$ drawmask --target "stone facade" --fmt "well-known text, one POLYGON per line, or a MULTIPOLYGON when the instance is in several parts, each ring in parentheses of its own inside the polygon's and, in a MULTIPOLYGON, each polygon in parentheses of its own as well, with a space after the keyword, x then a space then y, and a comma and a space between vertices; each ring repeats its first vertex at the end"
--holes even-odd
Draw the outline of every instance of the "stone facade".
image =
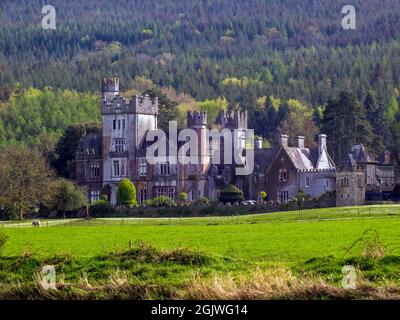
MULTIPOLYGON (((151 164, 147 161, 146 152, 150 144, 146 138, 150 134, 157 132, 158 104, 158 99, 147 96, 134 96, 129 100, 122 96, 119 91, 119 78, 107 78, 102 81, 102 136, 83 137, 76 153, 76 171, 78 184, 87 187, 89 196, 92 202, 98 199, 102 190, 106 190, 112 204, 116 204, 116 193, 119 182, 124 178, 130 179, 136 186, 138 204, 147 200, 162 195, 177 200, 179 193, 183 192, 187 193, 190 201, 194 201, 202 197, 217 199, 219 191, 232 181, 232 173, 235 166, 225 166, 223 162, 218 166, 210 165, 210 153, 219 152, 223 156, 225 147, 223 143, 219 146, 217 144, 209 145, 207 133, 207 112, 188 112, 188 127, 196 132, 198 137, 197 146, 197 154, 190 154, 198 159, 198 164, 181 164, 176 155, 174 161, 155 164, 151 164), (88 176, 88 168, 94 165, 101 167, 99 175, 94 182, 88 176), (85 145, 90 141, 95 141, 97 149, 95 153, 85 151, 85 145), (220 179, 222 171, 224 178, 220 179)), ((230 113, 223 113, 219 119, 221 128, 231 133, 234 129, 239 129, 238 140, 237 144, 243 143, 247 130, 247 112, 235 111, 230 113)), ((169 148, 166 155, 169 156, 169 148)))
POLYGON ((312 197, 317 197, 327 192, 335 190, 335 165, 329 155, 326 146, 326 136, 321 134, 319 137, 319 145, 317 150, 311 150, 305 147, 304 142, 304 137, 301 136, 297 137, 297 146, 293 147, 288 145, 288 136, 281 134, 279 147, 270 151, 273 160, 265 167, 265 181, 258 182, 264 185, 268 200, 284 202, 291 200, 300 192, 304 192, 312 197))
POLYGON ((366 191, 364 179, 365 179, 365 172, 362 170, 356 170, 338 169, 336 176, 336 206, 352 206, 363 205, 365 202, 365 191, 366 191))

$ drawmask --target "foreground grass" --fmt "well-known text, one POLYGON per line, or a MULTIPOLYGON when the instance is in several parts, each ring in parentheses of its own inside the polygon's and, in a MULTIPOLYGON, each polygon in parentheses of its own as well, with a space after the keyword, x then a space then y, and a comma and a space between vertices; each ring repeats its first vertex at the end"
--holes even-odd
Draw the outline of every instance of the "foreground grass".
POLYGON ((400 274, 400 206, 373 206, 356 208, 337 208, 303 211, 300 221, 298 212, 293 212, 259 215, 178 219, 99 219, 92 221, 74 221, 65 224, 39 228, 25 228, 3 227, 4 232, 10 237, 0 262, 0 297, 39 298, 136 298, 140 299, 157 298, 209 298, 213 299, 244 298, 364 298, 399 298, 400 274), (37 273, 43 265, 56 265, 59 290, 51 294, 39 289, 37 273), (343 265, 355 265, 358 272, 359 289, 350 293, 340 288, 343 265), (288 284, 297 290, 289 292, 288 284), (281 288, 273 293, 271 287, 281 288), (279 283, 279 273, 284 281, 279 283), (310 289, 315 288, 314 296, 310 289))

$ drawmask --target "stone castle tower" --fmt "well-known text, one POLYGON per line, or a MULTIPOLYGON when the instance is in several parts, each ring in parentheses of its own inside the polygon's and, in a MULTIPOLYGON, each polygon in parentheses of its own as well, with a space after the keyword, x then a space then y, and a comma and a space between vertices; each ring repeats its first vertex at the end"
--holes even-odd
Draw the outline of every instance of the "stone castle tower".
POLYGON ((133 169, 135 164, 136 152, 147 131, 157 129, 158 102, 158 98, 152 99, 148 96, 133 96, 131 100, 124 98, 119 91, 119 78, 105 78, 102 83, 102 101, 101 105, 102 121, 102 145, 103 167, 103 183, 111 186, 112 189, 111 198, 112 203, 115 203, 115 192, 118 183, 121 179, 126 178, 133 179, 133 169))

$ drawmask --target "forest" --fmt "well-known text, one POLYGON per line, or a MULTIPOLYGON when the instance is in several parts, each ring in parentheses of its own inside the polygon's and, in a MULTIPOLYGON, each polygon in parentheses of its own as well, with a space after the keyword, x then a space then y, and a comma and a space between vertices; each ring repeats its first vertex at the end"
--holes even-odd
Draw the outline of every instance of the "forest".
POLYGON ((318 131, 327 133, 336 161, 342 160, 344 150, 352 143, 361 142, 372 148, 371 153, 377 156, 385 147, 396 148, 400 145, 399 107, 400 71, 400 7, 397 0, 351 0, 357 12, 357 30, 343 30, 341 9, 349 1, 313 0, 175 0, 137 0, 51 1, 57 12, 57 30, 45 30, 41 28, 42 6, 48 4, 41 0, 3 0, 0 5, 0 144, 25 143, 38 146, 47 152, 52 151, 68 126, 82 122, 99 121, 99 95, 101 79, 106 76, 120 76, 123 91, 128 95, 145 91, 156 92, 163 95, 162 122, 175 117, 184 125, 184 112, 189 109, 203 109, 215 115, 216 111, 234 108, 248 109, 251 128, 255 128, 257 134, 264 137, 266 145, 274 144, 277 134, 286 131, 293 139, 296 134, 304 134, 309 145, 313 144, 318 131), (347 133, 348 128, 357 128, 357 134, 347 133), (338 142, 343 145, 337 150, 338 142))

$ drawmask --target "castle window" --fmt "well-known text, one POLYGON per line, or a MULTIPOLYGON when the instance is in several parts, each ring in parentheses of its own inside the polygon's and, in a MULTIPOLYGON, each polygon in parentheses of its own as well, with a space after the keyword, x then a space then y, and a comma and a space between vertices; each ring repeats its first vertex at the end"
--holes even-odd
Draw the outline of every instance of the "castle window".
POLYGON ((121 161, 121 173, 120 171, 121 175, 121 176, 125 176, 125 162, 123 161, 121 161))
POLYGON ((325 189, 329 189, 329 181, 327 178, 325 181, 325 189))
POLYGON ((144 203, 147 199, 147 189, 141 189, 140 191, 139 198, 139 202, 140 204, 144 204, 144 203))
POLYGON ((289 199, 289 194, 288 190, 283 190, 278 193, 278 200, 281 202, 287 202, 289 199))
POLYGON ((305 178, 305 187, 308 188, 310 187, 310 177, 308 176, 306 177, 305 178))
POLYGON ((348 178, 343 178, 342 177, 341 182, 342 187, 347 187, 349 186, 349 182, 348 178))
POLYGON ((147 164, 146 159, 140 159, 139 164, 139 176, 146 176, 147 174, 147 164))
POLYGON ((121 130, 121 120, 118 120, 118 130, 121 130))
POLYGON ((116 130, 116 121, 114 118, 113 123, 113 130, 116 130))
POLYGON ((100 178, 100 165, 98 164, 90 164, 90 178, 95 179, 100 178))
POLYGON ((174 200, 175 196, 175 189, 172 187, 160 187, 156 188, 156 195, 157 197, 161 196, 165 196, 171 199, 172 200, 174 200))
POLYGON ((118 152, 124 152, 125 150, 125 139, 114 139, 115 151, 118 152))
POLYGON ((279 181, 282 182, 286 182, 288 178, 287 170, 285 169, 280 169, 279 172, 279 181))
POLYGON ((96 201, 99 201, 100 199, 100 191, 96 190, 92 190, 90 194, 90 202, 93 203, 96 201))
POLYGON ((113 168, 114 176, 120 176, 120 164, 118 160, 116 161, 114 161, 113 164, 113 168))
POLYGON ((122 121, 122 130, 125 130, 126 125, 125 120, 124 118, 122 121))
POLYGON ((160 164, 160 174, 163 175, 170 175, 170 166, 169 162, 165 162, 167 163, 160 164))

